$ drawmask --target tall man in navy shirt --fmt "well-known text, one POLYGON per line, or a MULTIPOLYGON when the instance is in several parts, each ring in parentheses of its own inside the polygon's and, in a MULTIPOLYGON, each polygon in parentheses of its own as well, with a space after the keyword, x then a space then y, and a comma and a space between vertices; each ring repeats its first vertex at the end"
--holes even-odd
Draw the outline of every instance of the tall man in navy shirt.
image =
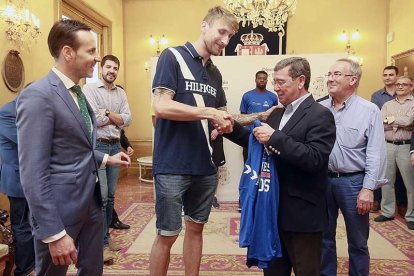
POLYGON ((156 194, 157 235, 152 248, 150 260, 150 275, 167 275, 171 248, 178 236, 182 228, 181 219, 181 212, 183 207, 186 228, 184 240, 183 255, 186 275, 198 275, 202 251, 202 238, 203 226, 208 220, 212 202, 217 184, 216 168, 212 161, 209 134, 209 121, 222 133, 232 131, 231 116, 224 111, 216 109, 217 90, 221 88, 222 82, 213 76, 219 75, 218 68, 213 75, 210 70, 212 65, 210 55, 219 55, 239 28, 235 16, 228 11, 220 7, 213 7, 208 12, 201 25, 201 34, 195 42, 164 50, 159 59, 153 83, 153 91, 154 95, 153 106, 157 120, 155 128, 153 169, 156 194))

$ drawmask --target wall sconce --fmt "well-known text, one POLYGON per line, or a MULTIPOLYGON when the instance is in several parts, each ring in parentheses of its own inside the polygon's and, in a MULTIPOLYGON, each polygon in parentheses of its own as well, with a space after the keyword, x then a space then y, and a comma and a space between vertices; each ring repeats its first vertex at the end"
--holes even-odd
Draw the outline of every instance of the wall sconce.
POLYGON ((360 38, 360 34, 358 29, 357 29, 353 31, 352 32, 343 30, 338 36, 338 40, 342 41, 346 43, 345 48, 346 53, 347 51, 348 57, 349 59, 353 60, 359 64, 361 67, 363 63, 363 58, 357 55, 356 52, 355 48, 351 47, 351 42, 355 42, 359 40, 360 38))
POLYGON ((40 30, 40 22, 39 18, 28 9, 26 0, 8 0, 7 4, 4 8, 0 9, 0 16, 1 22, 5 22, 5 30, 7 39, 14 43, 22 50, 26 48, 30 48, 37 39, 41 33, 40 30))
POLYGON ((149 72, 150 68, 149 67, 148 62, 145 62, 144 66, 144 70, 147 72, 149 72))
POLYGON ((162 49, 163 51, 164 46, 168 44, 168 40, 165 35, 161 35, 163 36, 160 38, 154 38, 152 34, 151 33, 149 40, 149 44, 152 46, 156 46, 156 56, 159 56, 161 52, 162 49))

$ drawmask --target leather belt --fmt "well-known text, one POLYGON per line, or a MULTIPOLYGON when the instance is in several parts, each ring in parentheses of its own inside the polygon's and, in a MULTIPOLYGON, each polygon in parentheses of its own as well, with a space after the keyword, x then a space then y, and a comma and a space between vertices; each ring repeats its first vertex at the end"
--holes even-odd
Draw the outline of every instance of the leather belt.
POLYGON ((120 139, 108 139, 98 138, 97 141, 100 142, 113 145, 114 144, 116 144, 120 142, 120 139))
POLYGON ((387 143, 392 143, 390 144, 398 145, 411 144, 411 140, 407 140, 393 141, 386 140, 387 143))
POLYGON ((328 171, 328 176, 331 177, 337 177, 335 178, 343 177, 347 177, 359 174, 362 174, 366 172, 364 171, 360 171, 347 173, 343 172, 338 172, 328 171))

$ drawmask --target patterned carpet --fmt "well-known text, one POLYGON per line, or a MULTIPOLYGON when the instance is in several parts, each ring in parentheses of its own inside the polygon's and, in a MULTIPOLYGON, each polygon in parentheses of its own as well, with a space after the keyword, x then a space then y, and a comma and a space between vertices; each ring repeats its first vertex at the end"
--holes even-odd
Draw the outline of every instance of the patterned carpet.
MULTIPOLYGON (((204 253, 202 258, 200 275, 230 276, 235 275, 262 275, 259 269, 250 269, 245 266, 245 249, 238 248, 238 232, 239 214, 235 211, 236 204, 222 204, 219 210, 213 210, 209 223, 206 225, 204 243, 204 253)), ((149 275, 149 254, 155 234, 155 228, 154 207, 153 203, 136 203, 124 206, 120 211, 121 220, 131 225, 131 230, 114 230, 111 234, 114 240, 122 246, 122 250, 117 253, 117 259, 114 265, 104 267, 104 275, 132 275, 143 276, 149 275)), ((408 230, 404 222, 398 219, 383 223, 371 222, 371 228, 369 245, 371 254, 371 260, 370 275, 395 275, 414 276, 414 231, 408 230)), ((338 223, 337 239, 338 243, 338 275, 347 275, 347 265, 348 267, 345 228, 341 217, 338 223)), ((183 275, 184 268, 181 254, 182 236, 177 241, 172 250, 171 260, 168 275, 183 275)), ((371 214, 371 219, 378 214, 371 214)), ((71 272, 75 271, 72 267, 71 272)))

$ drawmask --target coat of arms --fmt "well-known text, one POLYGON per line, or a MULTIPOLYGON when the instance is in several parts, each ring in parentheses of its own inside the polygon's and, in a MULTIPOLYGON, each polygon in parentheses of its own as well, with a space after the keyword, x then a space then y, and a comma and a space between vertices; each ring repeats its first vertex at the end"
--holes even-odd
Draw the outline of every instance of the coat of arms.
POLYGON ((242 34, 240 38, 241 42, 245 45, 239 44, 236 45, 235 52, 237 52, 237 55, 266 55, 269 50, 269 49, 266 43, 261 44, 262 40, 264 39, 262 34, 258 33, 254 33, 252 29, 251 33, 242 34))

